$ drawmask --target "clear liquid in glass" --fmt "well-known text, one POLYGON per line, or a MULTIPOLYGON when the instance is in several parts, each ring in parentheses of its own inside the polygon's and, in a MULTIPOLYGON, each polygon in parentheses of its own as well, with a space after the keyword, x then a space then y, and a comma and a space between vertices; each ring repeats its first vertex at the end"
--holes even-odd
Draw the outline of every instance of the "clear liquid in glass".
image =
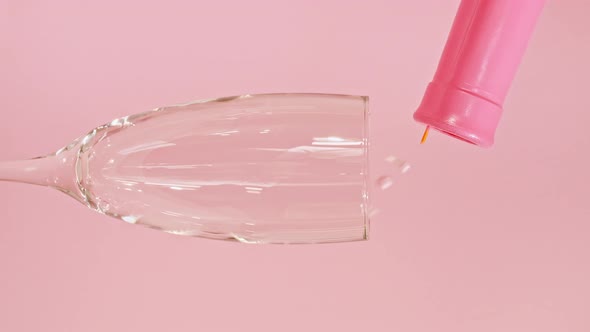
POLYGON ((221 239, 230 239, 250 243, 317 243, 362 240, 367 238, 369 222, 368 157, 368 101, 366 97, 312 94, 273 94, 269 95, 248 95, 168 107, 119 119, 96 129, 65 150, 77 152, 73 162, 76 175, 76 187, 68 192, 98 211, 130 223, 143 225, 175 234, 221 239))

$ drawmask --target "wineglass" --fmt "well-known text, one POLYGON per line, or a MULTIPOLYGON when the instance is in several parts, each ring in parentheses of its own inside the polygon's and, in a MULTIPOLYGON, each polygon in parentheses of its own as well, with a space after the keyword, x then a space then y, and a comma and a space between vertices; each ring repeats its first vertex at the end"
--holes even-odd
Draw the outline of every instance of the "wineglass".
POLYGON ((322 94, 261 94, 229 97, 159 108, 147 112, 116 119, 91 131, 53 154, 24 161, 9 161, 0 163, 0 179, 47 186, 60 190, 96 211, 132 224, 142 225, 174 234, 253 243, 323 243, 362 240, 367 239, 369 224, 368 129, 368 97, 322 94))

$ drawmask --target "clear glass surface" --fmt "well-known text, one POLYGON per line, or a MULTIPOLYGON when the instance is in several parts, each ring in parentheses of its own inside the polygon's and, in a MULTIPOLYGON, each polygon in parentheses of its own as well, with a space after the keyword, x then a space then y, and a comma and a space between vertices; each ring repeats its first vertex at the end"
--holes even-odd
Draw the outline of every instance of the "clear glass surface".
POLYGON ((270 94, 231 97, 157 109, 153 111, 117 119, 92 131, 53 155, 35 160, 0 164, 4 179, 52 186, 63 191, 98 211, 133 224, 142 225, 175 234, 234 240, 250 243, 318 243, 362 240, 367 238, 369 222, 368 131, 368 98, 355 96, 311 94, 270 94))

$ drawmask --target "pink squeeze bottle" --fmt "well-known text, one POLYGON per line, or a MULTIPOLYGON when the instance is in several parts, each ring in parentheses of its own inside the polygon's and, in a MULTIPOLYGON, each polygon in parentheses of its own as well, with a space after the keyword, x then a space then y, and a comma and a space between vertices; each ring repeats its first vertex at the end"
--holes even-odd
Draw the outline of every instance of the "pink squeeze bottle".
POLYGON ((546 0, 462 0, 433 80, 428 86, 420 106, 414 114, 414 120, 428 125, 421 142, 424 142, 430 127, 467 142, 484 147, 492 147, 494 140, 494 134, 502 114, 504 101, 543 7, 546 0))

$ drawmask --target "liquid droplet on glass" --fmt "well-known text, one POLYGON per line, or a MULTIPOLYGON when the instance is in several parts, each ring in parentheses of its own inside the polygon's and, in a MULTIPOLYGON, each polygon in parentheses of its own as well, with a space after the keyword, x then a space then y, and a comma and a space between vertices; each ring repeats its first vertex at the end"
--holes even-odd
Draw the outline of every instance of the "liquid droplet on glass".
MULTIPOLYGON (((386 196, 382 199, 389 199, 389 193, 383 193, 395 184, 397 188, 399 177, 406 173, 411 169, 411 165, 404 160, 392 155, 390 155, 384 158, 385 165, 381 165, 383 168, 380 175, 374 180, 373 185, 374 193, 378 196, 386 196)), ((387 204, 383 207, 383 209, 373 206, 368 210, 368 215, 371 219, 382 212, 387 210, 387 204)), ((402 180, 399 184, 404 185, 402 180)), ((403 189, 402 187, 397 189, 403 189)))
POLYGON ((386 156, 385 161, 389 163, 393 163, 397 161, 398 159, 394 156, 391 155, 387 157, 386 156))
POLYGON ((376 208, 375 209, 374 207, 369 210, 369 215, 368 213, 369 218, 373 218, 374 217, 381 212, 380 211, 380 210, 376 208))
POLYGON ((377 187, 382 190, 385 190, 392 187, 395 178, 401 174, 405 174, 411 169, 411 165, 405 161, 396 157, 397 156, 390 155, 385 158, 385 162, 393 166, 386 174, 388 175, 383 175, 378 178, 376 182, 377 187))
POLYGON ((411 164, 410 166, 407 162, 404 162, 401 169, 401 173, 404 174, 408 172, 411 168, 411 164))
POLYGON ((393 180, 391 177, 387 176, 382 176, 377 179, 377 185, 381 190, 385 190, 389 188, 393 185, 393 180))

